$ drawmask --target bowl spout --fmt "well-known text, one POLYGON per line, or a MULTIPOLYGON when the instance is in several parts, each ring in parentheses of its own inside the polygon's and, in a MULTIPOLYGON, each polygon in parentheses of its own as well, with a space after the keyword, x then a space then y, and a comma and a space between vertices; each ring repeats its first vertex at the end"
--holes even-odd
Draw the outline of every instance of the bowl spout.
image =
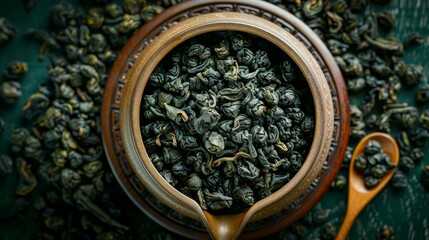
POLYGON ((210 235, 213 239, 220 240, 230 240, 237 239, 247 223, 250 217, 249 211, 242 212, 234 214, 215 215, 206 211, 201 211, 204 213, 201 217, 204 224, 210 235))

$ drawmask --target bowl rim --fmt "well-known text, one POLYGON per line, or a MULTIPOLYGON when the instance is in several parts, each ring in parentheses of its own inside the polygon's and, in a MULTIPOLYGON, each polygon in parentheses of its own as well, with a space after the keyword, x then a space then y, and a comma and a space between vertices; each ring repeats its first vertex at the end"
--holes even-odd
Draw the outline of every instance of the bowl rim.
POLYGON ((166 182, 152 164, 144 146, 140 128, 140 108, 144 90, 149 77, 161 60, 174 48, 188 39, 201 34, 214 31, 227 30, 245 32, 261 37, 271 42, 284 51, 291 57, 303 73, 312 93, 314 101, 316 123, 313 141, 306 159, 300 169, 290 181, 281 188, 266 198, 258 201, 251 208, 254 213, 265 210, 253 216, 252 220, 260 219, 280 210, 282 206, 286 206, 298 198, 309 186, 319 173, 324 161, 328 154, 333 128, 333 109, 329 87, 322 71, 316 60, 302 43, 284 29, 271 22, 262 18, 242 13, 220 12, 216 13, 210 13, 185 20, 170 28, 153 41, 140 55, 127 77, 123 92, 124 97, 120 107, 120 116, 121 132, 124 142, 125 152, 130 161, 132 167, 138 177, 149 191, 162 202, 174 210, 194 219, 199 219, 199 215, 193 210, 200 207, 197 202, 181 193, 166 182), (293 198, 288 200, 286 197, 293 198))

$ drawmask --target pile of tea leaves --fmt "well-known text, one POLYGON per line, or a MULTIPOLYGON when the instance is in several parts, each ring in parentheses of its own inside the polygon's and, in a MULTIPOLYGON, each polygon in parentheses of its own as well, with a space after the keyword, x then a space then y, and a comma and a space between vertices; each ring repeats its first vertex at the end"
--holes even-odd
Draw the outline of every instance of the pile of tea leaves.
MULTIPOLYGON (((125 0, 121 4, 108 1, 94 1, 78 4, 63 2, 50 6, 50 27, 46 29, 17 29, 15 24, 3 18, 0 19, 0 43, 6 47, 9 41, 17 34, 24 34, 29 42, 34 41, 40 44, 40 50, 33 55, 43 61, 49 58, 50 64, 46 78, 37 80, 43 84, 29 97, 22 110, 24 121, 30 123, 29 127, 15 127, 9 137, 9 151, 0 155, 0 172, 1 178, 11 177, 11 173, 16 171, 18 178, 15 192, 17 197, 4 212, 0 213, 0 218, 5 221, 14 217, 25 216, 29 210, 35 210, 39 232, 33 237, 39 239, 107 239, 128 238, 131 220, 124 216, 130 201, 123 205, 122 200, 115 199, 115 190, 118 186, 106 159, 101 138, 100 119, 100 111, 104 85, 109 71, 119 52, 134 31, 174 2, 164 1, 156 1, 149 3, 145 1, 125 0)), ((2 105, 6 108, 11 108, 21 96, 21 84, 19 80, 31 69, 26 62, 17 61, 11 63, 4 71, 4 78, 0 90, 2 105)), ((1 121, 0 129, 9 123, 1 121)))
POLYGON ((293 61, 285 52, 266 40, 250 34, 234 31, 219 31, 196 36, 175 48, 160 63, 149 78, 148 84, 143 96, 140 121, 144 143, 151 160, 165 180, 178 190, 197 201, 203 210, 228 212, 248 208, 261 199, 265 198, 289 182, 300 169, 305 160, 310 149, 314 131, 314 103, 308 84, 302 73, 293 61))

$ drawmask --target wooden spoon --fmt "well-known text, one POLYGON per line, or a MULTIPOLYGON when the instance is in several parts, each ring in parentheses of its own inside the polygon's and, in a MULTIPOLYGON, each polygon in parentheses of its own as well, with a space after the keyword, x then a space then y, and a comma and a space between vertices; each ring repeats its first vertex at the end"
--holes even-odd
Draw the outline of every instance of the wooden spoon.
POLYGON ((340 240, 346 239, 347 235, 353 224, 353 223, 359 214, 368 203, 380 192, 393 176, 395 169, 388 171, 382 178, 379 184, 372 188, 368 188, 365 186, 363 174, 357 170, 354 165, 355 160, 364 150, 369 140, 375 140, 379 142, 383 151, 390 157, 390 162, 395 165, 397 165, 399 160, 399 150, 396 141, 389 135, 381 132, 377 132, 368 135, 361 140, 355 149, 350 164, 349 180, 348 203, 346 215, 343 221, 343 223, 335 239, 340 240))

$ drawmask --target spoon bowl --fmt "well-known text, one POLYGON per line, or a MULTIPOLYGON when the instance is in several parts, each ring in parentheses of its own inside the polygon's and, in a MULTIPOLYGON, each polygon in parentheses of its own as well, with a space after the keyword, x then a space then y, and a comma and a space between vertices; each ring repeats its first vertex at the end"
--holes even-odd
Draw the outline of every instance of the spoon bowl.
POLYGON ((377 185, 371 188, 366 187, 365 184, 363 175, 355 166, 355 159, 364 151, 366 146, 369 141, 374 140, 380 143, 382 150, 390 157, 390 162, 396 166, 399 160, 399 149, 395 140, 388 134, 379 132, 375 132, 364 137, 358 144, 355 149, 350 163, 349 172, 349 179, 348 202, 346 215, 336 239, 340 240, 342 239, 346 239, 348 233, 351 228, 354 221, 366 205, 381 191, 394 175, 395 169, 388 171, 377 185))

